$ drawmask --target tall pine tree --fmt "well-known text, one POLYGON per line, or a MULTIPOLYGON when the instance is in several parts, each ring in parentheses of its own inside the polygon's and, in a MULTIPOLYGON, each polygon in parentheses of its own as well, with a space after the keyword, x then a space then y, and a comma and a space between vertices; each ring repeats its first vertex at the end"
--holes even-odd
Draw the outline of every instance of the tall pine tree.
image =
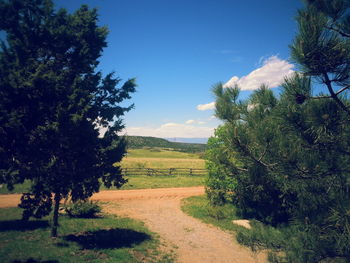
POLYGON ((30 192, 23 194, 20 207, 24 208, 23 216, 26 220, 31 216, 40 217, 49 213, 54 205, 52 236, 57 236, 59 202, 63 198, 70 196, 73 200, 86 199, 99 190, 101 180, 108 188, 112 185, 119 187, 126 181, 122 178, 120 167, 113 166, 114 162, 119 162, 125 154, 125 140, 116 134, 123 128, 121 117, 134 106, 124 107, 119 105, 122 101, 130 98, 130 94, 135 91, 135 84, 132 78, 117 88, 121 81, 111 73, 104 77, 96 70, 103 48, 107 46, 106 37, 108 32, 107 28, 98 26, 97 10, 83 6, 70 15, 64 8, 56 11, 51 0, 13 0, 0 2, 0 16, 4 18, 0 22, 0 30, 6 31, 6 41, 1 41, 0 61, 0 181, 7 184, 8 188, 12 188, 14 184, 30 180, 32 185, 30 192), (99 135, 99 129, 106 130, 104 136, 99 135))
POLYGON ((207 193, 212 201, 223 200, 235 203, 242 214, 275 225, 282 223, 289 224, 288 242, 284 243, 285 257, 281 262, 334 262, 338 259, 348 262, 350 258, 350 104, 349 96, 350 80, 350 2, 346 0, 308 0, 305 9, 300 10, 297 17, 299 31, 291 47, 292 55, 301 72, 285 80, 282 84, 281 94, 277 97, 264 85, 243 102, 239 100, 239 87, 225 88, 220 83, 214 90, 216 97, 216 116, 225 122, 216 135, 209 161, 210 174, 207 193), (317 90, 322 92, 315 93, 314 83, 317 83, 317 90), (222 171, 228 172, 223 176, 222 171))

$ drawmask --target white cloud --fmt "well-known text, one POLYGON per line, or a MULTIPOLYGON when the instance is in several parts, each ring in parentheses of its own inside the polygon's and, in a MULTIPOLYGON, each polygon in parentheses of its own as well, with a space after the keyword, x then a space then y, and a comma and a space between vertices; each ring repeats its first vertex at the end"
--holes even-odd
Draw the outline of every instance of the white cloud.
POLYGON ((186 124, 191 124, 195 123, 195 120, 188 120, 187 119, 186 124))
POLYGON ((224 88, 233 87, 236 85, 234 84, 238 84, 239 80, 240 79, 236 76, 233 77, 227 82, 223 85, 224 88))
POLYGON ((127 135, 144 136, 148 136, 165 138, 172 137, 195 138, 207 138, 213 135, 215 127, 210 127, 196 126, 184 124, 171 123, 167 123, 157 127, 127 127, 125 131, 127 135))
POLYGON ((184 123, 189 124, 197 124, 201 125, 207 123, 203 121, 193 120, 188 120, 184 123))
MULTIPOLYGON (((255 90, 259 88, 262 84, 266 84, 270 88, 274 88, 280 86, 286 76, 290 76, 294 72, 293 69, 294 65, 286 61, 281 59, 276 56, 272 56, 262 61, 262 66, 251 72, 247 75, 240 78, 236 76, 234 76, 228 81, 223 85, 224 88, 233 87, 237 84, 241 90, 255 90)), ((202 111, 207 110, 211 110, 215 108, 215 101, 207 104, 201 104, 197 106, 197 109, 202 111)), ((260 58, 259 65, 261 62, 262 58, 260 58)))
POLYGON ((172 123, 167 123, 165 124, 164 124, 160 127, 176 127, 182 124, 172 123))
POLYGON ((282 60, 276 56, 271 56, 263 61, 263 65, 247 75, 240 78, 236 76, 232 77, 228 82, 224 84, 224 87, 232 87, 237 83, 241 90, 255 90, 259 88, 263 84, 267 84, 270 88, 274 88, 279 86, 283 81, 285 76, 289 76, 294 72, 293 69, 294 65, 289 63, 285 60, 282 60))
POLYGON ((197 106, 197 109, 201 111, 207 110, 211 110, 215 108, 215 102, 210 102, 212 103, 205 104, 201 104, 197 106))

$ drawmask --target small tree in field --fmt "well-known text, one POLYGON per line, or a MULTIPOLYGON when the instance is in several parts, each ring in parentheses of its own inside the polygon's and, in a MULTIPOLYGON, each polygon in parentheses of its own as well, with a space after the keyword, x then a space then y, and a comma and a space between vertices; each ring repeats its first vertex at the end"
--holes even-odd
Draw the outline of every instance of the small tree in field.
POLYGON ((49 213, 54 204, 53 215, 52 236, 57 236, 59 203, 61 199, 70 196, 73 201, 86 199, 99 190, 101 180, 108 187, 113 186, 120 187, 125 181, 122 177, 120 167, 113 166, 114 162, 119 162, 125 154, 125 140, 116 134, 123 128, 120 117, 132 108, 118 105, 135 91, 135 84, 133 79, 127 81, 119 88, 115 87, 120 83, 120 79, 114 77, 112 72, 105 77, 96 70, 103 49, 106 45, 107 28, 97 26, 97 10, 83 6, 71 15, 65 9, 55 10, 51 0, 14 0, 0 2, 0 17, 0 29, 6 32, 7 42, 1 42, 0 61, 0 183, 6 183, 11 190, 13 185, 27 180, 31 181, 31 191, 22 195, 20 207, 24 208, 23 218, 27 220, 30 216, 41 217, 49 213), (100 127, 107 131, 103 137, 99 136, 100 127))

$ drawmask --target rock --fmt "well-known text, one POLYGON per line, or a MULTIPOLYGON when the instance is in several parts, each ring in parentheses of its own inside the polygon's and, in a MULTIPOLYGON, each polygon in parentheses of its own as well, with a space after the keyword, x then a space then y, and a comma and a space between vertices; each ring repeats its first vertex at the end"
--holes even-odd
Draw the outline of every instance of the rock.
POLYGON ((251 226, 249 220, 243 219, 239 219, 241 220, 233 220, 232 223, 246 228, 249 229, 251 229, 251 226))

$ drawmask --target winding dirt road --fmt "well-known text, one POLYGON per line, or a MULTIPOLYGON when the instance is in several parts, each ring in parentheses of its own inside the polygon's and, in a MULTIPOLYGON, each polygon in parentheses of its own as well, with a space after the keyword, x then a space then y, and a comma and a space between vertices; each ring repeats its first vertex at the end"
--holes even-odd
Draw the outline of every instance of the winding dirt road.
MULTIPOLYGON (((91 198, 92 200, 107 201, 111 204, 105 207, 106 212, 142 220, 150 230, 159 234, 164 244, 166 249, 175 250, 177 258, 177 262, 182 263, 263 263, 267 262, 267 258, 265 254, 253 254, 250 250, 239 245, 234 239, 231 234, 225 232, 213 226, 205 224, 198 220, 187 215, 181 211, 180 206, 181 199, 186 197, 204 194, 204 187, 191 187, 189 188, 172 188, 129 190, 103 191, 96 194, 91 198)), ((0 195, 0 207, 8 207, 15 206, 19 203, 20 195, 0 195)))

